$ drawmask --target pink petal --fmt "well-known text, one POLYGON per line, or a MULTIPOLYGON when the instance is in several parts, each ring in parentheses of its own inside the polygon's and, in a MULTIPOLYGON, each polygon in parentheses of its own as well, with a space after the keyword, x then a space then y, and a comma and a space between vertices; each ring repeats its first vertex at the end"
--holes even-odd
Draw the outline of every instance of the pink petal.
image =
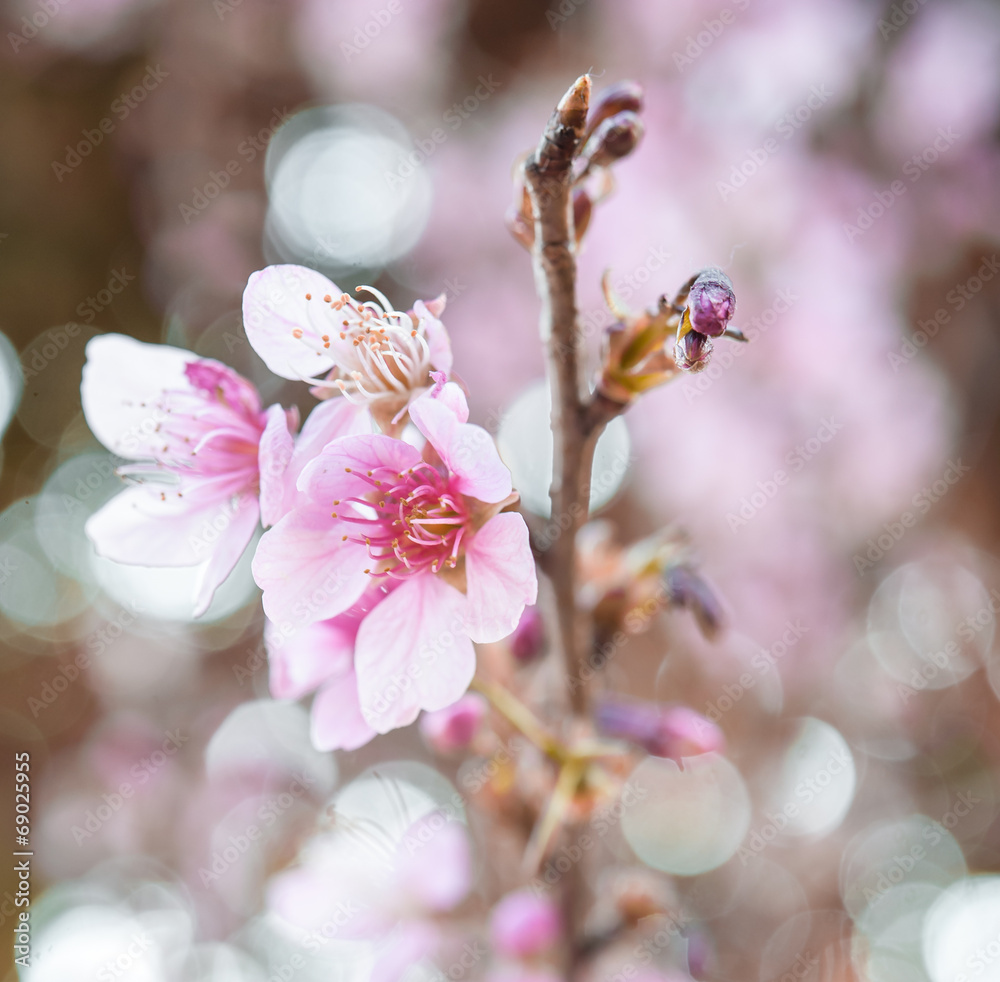
POLYGON ((485 643, 497 641, 511 634, 517 626, 525 605, 535 603, 537 595, 537 579, 526 526, 522 517, 514 513, 501 513, 492 518, 472 536, 466 547, 466 562, 469 634, 476 641, 485 643))
POLYGON ((416 898, 424 909, 437 912, 450 910, 459 904, 467 895, 472 883, 471 858, 468 836, 464 826, 441 811, 435 811, 423 817, 409 827, 396 851, 396 878, 398 886, 410 897, 416 898))
POLYGON ((311 712, 311 734, 313 745, 321 751, 334 750, 354 750, 368 743, 376 734, 361 713, 356 674, 352 665, 345 673, 325 683, 314 699, 311 712))
POLYGON ((495 906, 491 916, 490 930, 493 946, 501 954, 516 958, 530 957, 553 947, 558 943, 562 930, 562 920, 558 905, 549 898, 536 895, 533 889, 525 888, 508 894, 495 906))
POLYGON ((248 339, 255 350, 272 372, 286 379, 301 380, 324 375, 335 365, 334 360, 323 347, 322 335, 325 331, 321 315, 328 310, 321 299, 327 294, 337 297, 342 293, 330 280, 316 271, 298 265, 273 265, 250 275, 243 297, 243 320, 248 339), (309 316, 310 306, 318 327, 314 327, 309 316), (300 338, 293 336, 293 329, 303 332, 300 338), (312 300, 306 300, 307 293, 312 295, 312 300))
POLYGON ((314 501, 330 502, 337 499, 371 492, 375 488, 364 476, 370 470, 376 479, 394 477, 421 462, 420 453, 412 446, 402 441, 379 434, 375 435, 345 437, 334 442, 304 468, 298 482, 298 488, 314 501), (378 471, 389 472, 379 475, 378 471))
POLYGON ((246 417, 256 417, 261 411, 260 397, 254 385, 224 364, 213 359, 197 358, 192 353, 191 358, 185 368, 185 375, 191 386, 201 391, 211 398, 221 397, 223 401, 246 417))
POLYGON ((467 423, 469 416, 469 407, 464 391, 457 383, 449 382, 443 372, 434 372, 433 376, 437 383, 431 390, 432 397, 449 409, 457 419, 459 423, 467 423))
POLYGON ((436 398, 432 391, 414 400, 409 409, 411 419, 437 451, 444 463, 456 478, 455 485, 460 492, 484 502, 492 503, 501 501, 510 495, 512 489, 510 473, 501 460, 492 437, 482 427, 462 422, 445 402, 453 397, 455 383, 447 383, 445 399, 436 398))
POLYGON ((428 301, 420 301, 435 318, 440 318, 446 308, 447 298, 447 294, 443 292, 433 299, 428 301))
POLYGON ((121 334, 109 334, 91 338, 86 347, 87 360, 83 369, 81 396, 84 414, 90 428, 101 443, 118 456, 134 459, 152 457, 163 443, 155 432, 167 416, 156 403, 165 389, 191 391, 185 369, 195 356, 191 352, 168 346, 142 343, 121 334))
POLYGON ((364 407, 353 404, 342 398, 334 397, 318 403, 309 414, 295 442, 295 450, 288 470, 287 479, 290 486, 294 491, 301 472, 308 463, 319 455, 326 445, 335 439, 347 436, 371 434, 373 425, 370 414, 364 407))
POLYGON ((434 574, 419 574, 408 579, 369 613, 362 623, 358 634, 355 657, 362 711, 366 720, 379 734, 411 723, 421 710, 437 710, 454 703, 467 689, 475 670, 475 651, 464 630, 466 600, 459 591, 434 574))
POLYGON ((259 444, 258 457, 260 488, 260 507, 262 524, 266 528, 276 523, 292 505, 294 494, 294 485, 288 490, 286 472, 293 455, 294 439, 288 428, 287 415, 280 405, 275 404, 267 409, 267 422, 259 444))
POLYGON ((420 299, 414 304, 413 311, 418 319, 418 324, 423 327, 428 344, 431 364, 436 370, 448 373, 452 369, 453 360, 449 337, 444 326, 438 318, 443 311, 445 298, 443 294, 437 300, 426 303, 420 299))
POLYGON ((270 688, 272 696, 283 699, 296 699, 314 690, 327 681, 353 671, 353 654, 359 620, 341 615, 332 619, 317 622, 287 636, 271 621, 266 622, 264 636, 268 656, 270 688))
POLYGON ((253 576, 263 591, 263 604, 265 612, 285 634, 297 631, 307 624, 333 617, 351 607, 363 593, 371 578, 363 572, 370 562, 364 545, 341 541, 345 533, 342 524, 331 518, 329 505, 321 506, 307 504, 289 513, 261 537, 253 562, 253 576))
POLYGON ((712 721, 687 706, 679 705, 668 708, 664 713, 660 722, 660 739, 650 752, 677 760, 687 757, 708 753, 723 753, 725 749, 725 737, 723 731, 712 721))
POLYGON ((224 582, 238 562, 257 529, 260 513, 259 503, 256 496, 248 494, 231 504, 227 513, 231 522, 212 547, 210 558, 203 568, 195 587, 195 603, 194 616, 199 617, 207 611, 218 587, 224 582))

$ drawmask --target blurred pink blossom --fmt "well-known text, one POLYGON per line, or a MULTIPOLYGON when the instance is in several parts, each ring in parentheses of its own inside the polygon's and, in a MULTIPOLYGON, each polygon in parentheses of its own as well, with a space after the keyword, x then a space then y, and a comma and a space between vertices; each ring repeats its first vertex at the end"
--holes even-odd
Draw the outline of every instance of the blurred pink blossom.
POLYGON ((558 942, 562 927, 562 921, 558 907, 551 899, 537 896, 533 890, 525 889, 508 894, 495 906, 491 916, 491 938, 494 948, 503 955, 520 958, 536 955, 552 947, 558 942))
POLYGON ((308 932, 323 927, 327 937, 381 942, 371 979, 381 982, 395 982, 410 963, 432 955, 444 942, 444 929, 438 918, 460 905, 471 887, 471 860, 468 838, 463 826, 435 811, 412 824, 396 844, 374 843, 370 831, 355 838, 348 830, 310 842, 299 866, 281 873, 272 879, 267 896, 269 907, 290 924, 308 932))
POLYGON ((476 693, 467 693, 454 704, 437 711, 425 713, 420 717, 420 731, 430 746, 439 753, 448 754, 467 749, 472 741, 487 711, 487 704, 484 698, 476 693))

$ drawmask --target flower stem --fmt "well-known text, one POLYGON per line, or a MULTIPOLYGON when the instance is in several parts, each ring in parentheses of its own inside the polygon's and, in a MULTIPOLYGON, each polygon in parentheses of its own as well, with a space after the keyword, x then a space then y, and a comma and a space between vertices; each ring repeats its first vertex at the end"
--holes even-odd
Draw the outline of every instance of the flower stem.
POLYGON ((560 764, 564 763, 568 756, 567 750, 560 741, 550 734, 529 709, 501 685, 476 677, 471 684, 472 689, 481 693, 501 715, 505 717, 511 724, 547 755, 560 764))
POLYGON ((574 798, 588 767, 588 761, 581 759, 570 759, 561 766, 554 788, 544 811, 536 824, 525 852, 524 865, 526 875, 535 876, 546 854, 553 838, 564 823, 574 804, 574 798))
MULTIPOLYGON (((572 196, 573 164, 586 132, 591 82, 587 74, 577 79, 558 104, 547 125, 538 146, 524 163, 524 182, 531 201, 534 229, 532 253, 536 287, 541 300, 540 333, 546 348, 551 394, 551 424, 553 435, 553 477, 550 493, 553 521, 561 531, 545 557, 545 569, 551 581, 556 609, 557 647, 562 653, 564 675, 572 712, 569 728, 574 731, 588 715, 588 687, 583 683, 590 645, 587 628, 576 606, 576 537, 589 512, 589 489, 594 447, 600 428, 589 420, 590 400, 584 393, 580 339, 577 327, 575 239, 572 196)), ((562 766, 549 810, 528 847, 529 862, 541 856, 561 823, 573 831, 563 799, 576 793, 582 772, 579 760, 569 760, 562 766)), ((575 863, 564 879, 561 892, 567 935, 565 977, 572 980, 578 970, 586 886, 583 872, 575 863)))
MULTIPOLYGON (((589 503, 588 488, 593 447, 586 431, 586 407, 582 392, 580 345, 577 327, 575 243, 572 201, 573 161, 585 133, 591 83, 588 75, 583 75, 568 89, 551 117, 537 148, 524 164, 524 180, 531 199, 534 217, 533 258, 536 284, 542 303, 540 333, 546 344, 552 398, 553 478, 550 490, 552 517, 563 531, 551 546, 546 565, 555 595, 557 629, 567 675, 579 676, 584 666, 584 635, 576 613, 575 566, 575 535, 587 516, 589 503)), ((570 685, 569 693, 574 715, 584 715, 587 708, 586 686, 570 685)))

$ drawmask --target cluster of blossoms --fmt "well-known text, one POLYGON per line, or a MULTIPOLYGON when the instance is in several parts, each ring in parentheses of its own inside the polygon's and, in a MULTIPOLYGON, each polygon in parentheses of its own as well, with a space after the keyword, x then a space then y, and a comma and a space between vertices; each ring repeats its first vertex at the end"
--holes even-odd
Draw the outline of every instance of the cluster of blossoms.
POLYGON ((380 734, 455 703, 466 691, 476 669, 473 642, 495 642, 514 632, 526 604, 535 602, 537 582, 526 530, 508 472, 486 430, 469 423, 465 394, 448 376, 452 359, 439 299, 399 313, 374 291, 380 302, 354 300, 319 273, 297 266, 274 266, 252 275, 244 295, 244 318, 249 340, 271 370, 285 378, 306 381, 321 399, 299 430, 297 411, 263 407, 253 385, 220 363, 172 347, 144 344, 116 334, 90 341, 82 388, 84 413, 94 433, 110 451, 133 462, 121 468, 131 485, 91 518, 86 529, 99 554, 125 564, 200 567, 194 613, 201 615, 262 524, 267 530, 258 543, 252 569, 263 594, 273 694, 286 699, 314 691, 313 738, 321 749, 354 749, 380 734))
MULTIPOLYGON (((548 642, 538 611, 535 559, 512 479, 489 433, 470 422, 466 394, 453 375, 443 296, 399 312, 373 287, 359 287, 355 299, 315 270, 279 264, 252 274, 243 296, 243 321, 250 344, 275 376, 307 385, 318 402, 301 425, 297 410, 263 406, 255 386, 220 362, 110 334, 89 341, 82 387, 83 410, 96 437, 126 462, 119 471, 131 485, 91 517, 86 529, 99 554, 128 565, 198 567, 193 609, 199 616, 255 538, 252 573, 262 593, 271 693, 280 700, 311 696, 311 737, 319 750, 352 750, 417 719, 428 747, 440 755, 483 753, 498 766, 470 784, 470 802, 526 825, 523 871, 538 869, 564 824, 581 821, 622 790, 637 757, 649 755, 676 760, 723 750, 721 730, 692 710, 603 694, 590 703, 567 674, 573 716, 561 727, 543 722, 503 684, 535 660, 548 642), (506 641, 507 668, 491 665, 476 679, 476 645, 506 641), (503 745, 512 728, 532 744, 515 760, 503 745)), ((335 922, 340 940, 366 942, 375 954, 372 980, 392 982, 425 957, 439 964, 469 955, 468 910, 476 905, 468 833, 454 814, 435 811, 408 825, 399 842, 366 823, 341 820, 308 841, 296 866, 272 878, 267 903, 282 922, 308 932, 335 922)), ((721 608, 674 535, 664 532, 623 547, 570 496, 563 503, 580 520, 548 567, 562 654, 580 667, 575 615, 584 615, 595 652, 645 629, 663 607, 687 608, 709 637, 721 628, 721 608)), ((712 267, 699 273, 654 311, 634 317, 606 290, 617 321, 606 335, 601 373, 587 402, 575 373, 562 388, 564 472, 557 482, 576 494, 585 455, 565 454, 572 440, 588 441, 642 393, 677 373, 704 369, 715 337, 743 337, 730 325, 736 301, 727 275, 712 267)), ((611 166, 634 150, 642 136, 642 92, 630 82, 614 87, 588 113, 589 77, 583 76, 561 102, 533 163, 520 171, 509 226, 522 245, 538 250, 538 229, 554 221, 567 253, 580 245, 594 206, 612 187, 611 166)), ((516 886, 500 875, 500 898, 489 916, 490 982, 558 982, 557 963, 575 964, 595 945, 570 905, 516 886)), ((669 910, 657 891, 625 885, 606 942, 669 910)), ((570 355, 576 344, 573 319, 559 326, 570 355)))

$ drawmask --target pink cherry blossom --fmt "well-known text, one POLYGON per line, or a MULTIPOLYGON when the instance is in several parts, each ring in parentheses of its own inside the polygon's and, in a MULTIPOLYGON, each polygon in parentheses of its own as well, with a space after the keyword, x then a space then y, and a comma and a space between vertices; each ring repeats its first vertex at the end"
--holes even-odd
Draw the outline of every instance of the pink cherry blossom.
POLYGON ((525 605, 536 600, 537 583, 526 527, 520 515, 502 510, 516 501, 509 474, 487 432, 467 422, 468 410, 464 395, 455 383, 440 383, 410 406, 410 417, 427 440, 422 453, 408 443, 384 435, 352 436, 333 441, 303 471, 297 484, 303 501, 262 537, 253 563, 254 576, 263 590, 264 610, 282 634, 290 637, 307 624, 345 614, 374 588, 386 587, 358 626, 354 644, 354 664, 363 719, 379 734, 412 722, 421 710, 435 711, 455 703, 466 691, 475 669, 474 642, 496 642, 514 631, 525 605))
POLYGON ((225 365, 173 347, 141 343, 125 336, 113 334, 96 337, 88 343, 81 393, 85 417, 94 434, 112 453, 132 461, 120 470, 132 484, 91 517, 85 528, 99 555, 130 565, 201 568, 194 596, 195 616, 205 613, 216 590, 232 570, 262 520, 266 526, 278 520, 294 501, 294 485, 287 487, 315 448, 339 434, 356 431, 363 423, 354 407, 313 412, 304 428, 298 453, 292 433, 297 425, 297 413, 274 405, 264 411, 255 386, 225 365))
POLYGON ((466 897, 473 882, 469 838, 463 826, 437 810, 415 821, 396 842, 376 825, 362 830, 345 823, 342 830, 312 839, 302 854, 300 865, 273 877, 267 895, 268 907, 290 925, 306 931, 322 931, 325 937, 343 940, 368 940, 377 944, 376 961, 370 977, 373 982, 396 982, 414 962, 433 956, 444 947, 447 928, 441 917, 456 908, 466 897))
POLYGON ((251 274, 243 298, 243 316, 247 335, 254 348, 272 371, 284 378, 309 381, 320 398, 339 391, 353 401, 369 405, 376 415, 388 422, 402 413, 412 398, 430 387, 432 371, 450 372, 452 361, 449 339, 438 317, 444 310, 444 296, 428 302, 417 301, 412 311, 404 313, 394 310, 382 294, 370 287, 360 287, 379 302, 354 300, 322 274, 299 265, 275 265, 251 274))

